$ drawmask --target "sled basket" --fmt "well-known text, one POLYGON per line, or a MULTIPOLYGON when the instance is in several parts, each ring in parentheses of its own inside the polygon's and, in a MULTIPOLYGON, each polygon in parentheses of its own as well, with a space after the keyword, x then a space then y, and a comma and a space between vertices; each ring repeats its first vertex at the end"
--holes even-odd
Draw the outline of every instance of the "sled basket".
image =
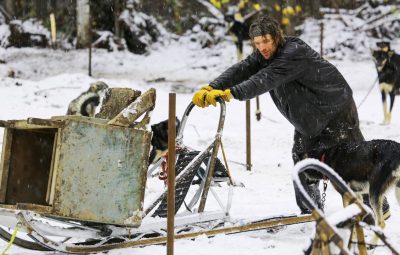
POLYGON ((1 177, 0 196, 0 208, 28 210, 52 217, 109 224, 130 226, 134 227, 140 225, 142 218, 143 203, 151 135, 149 131, 134 128, 108 125, 106 120, 76 116, 62 116, 49 119, 40 119, 30 118, 26 120, 17 120, 2 122, 5 129, 3 143, 2 158, 0 168, 1 177))

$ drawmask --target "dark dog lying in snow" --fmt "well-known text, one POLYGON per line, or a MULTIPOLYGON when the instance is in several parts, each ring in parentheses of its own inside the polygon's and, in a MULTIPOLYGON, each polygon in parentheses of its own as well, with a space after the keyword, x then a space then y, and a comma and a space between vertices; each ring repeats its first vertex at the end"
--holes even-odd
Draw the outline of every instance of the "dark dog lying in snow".
POLYGON ((377 68, 379 84, 382 97, 383 108, 384 114, 384 124, 390 124, 391 120, 391 114, 395 100, 395 96, 400 94, 400 56, 390 49, 390 43, 386 42, 380 42, 376 44, 381 49, 373 51, 373 57, 377 68), (390 98, 390 102, 389 109, 388 108, 386 99, 388 94, 390 98))
POLYGON ((87 91, 82 93, 76 98, 70 102, 66 115, 77 115, 90 117, 94 117, 96 107, 100 104, 100 94, 108 88, 107 84, 101 81, 96 82, 92 83, 87 91))
MULTIPOLYGON (((385 192, 392 186, 397 184, 396 189, 396 194, 399 205, 400 203, 400 144, 396 142, 388 140, 373 140, 352 144, 343 144, 336 146, 330 148, 312 151, 308 156, 322 161, 328 165, 338 173, 350 187, 353 191, 359 194, 365 193, 369 193, 371 206, 376 216, 379 226, 384 227, 385 223, 383 218, 382 207, 385 192)), ((307 178, 311 180, 318 180, 324 178, 321 174, 315 171, 306 171, 307 178)))

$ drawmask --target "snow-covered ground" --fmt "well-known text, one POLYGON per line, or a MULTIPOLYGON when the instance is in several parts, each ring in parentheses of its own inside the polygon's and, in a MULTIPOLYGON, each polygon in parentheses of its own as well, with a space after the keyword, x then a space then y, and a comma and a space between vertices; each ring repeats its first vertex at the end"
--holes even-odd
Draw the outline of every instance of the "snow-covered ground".
MULTIPOLYGON (((64 52, 56 50, 24 49, 0 49, 0 56, 7 64, 0 64, 0 120, 19 119, 30 117, 48 118, 52 116, 65 114, 69 102, 89 87, 89 83, 101 79, 112 87, 127 87, 143 91, 153 87, 157 89, 157 100, 156 107, 152 115, 152 124, 166 119, 168 115, 168 92, 177 91, 177 115, 181 116, 191 99, 193 91, 214 78, 227 67, 235 62, 236 51, 232 44, 228 42, 219 45, 212 49, 201 49, 187 42, 173 42, 169 44, 154 46, 152 52, 146 56, 133 55, 126 52, 109 53, 102 50, 93 50, 93 77, 87 76, 87 50, 64 52), (6 74, 11 68, 15 71, 17 78, 6 78, 6 74), (163 82, 153 82, 158 78, 165 78, 163 82)), ((245 183, 245 187, 235 187, 231 214, 233 218, 253 219, 275 215, 299 213, 295 202, 291 176, 293 168, 291 152, 293 128, 279 113, 268 95, 261 95, 262 119, 257 122, 255 118, 255 101, 252 101, 252 171, 247 171, 241 163, 245 163, 246 158, 245 145, 245 103, 234 100, 227 104, 227 113, 223 137, 223 142, 229 165, 235 180, 245 183)), ((199 237, 194 240, 180 240, 175 242, 175 254, 301 254, 313 235, 314 223, 287 226, 274 234, 264 230, 232 235, 219 235, 213 238, 199 237)), ((376 85, 359 109, 361 127, 366 139, 389 139, 400 142, 400 108, 398 104, 394 107, 392 125, 381 125, 383 117, 381 100, 377 84, 376 85)), ((213 107, 201 110, 197 108, 192 111, 187 124, 184 139, 185 144, 197 149, 202 150, 214 136, 220 109, 213 107)), ((357 106, 367 94, 377 75, 372 61, 354 62, 348 61, 332 61, 343 74, 353 89, 357 106)), ((392 216, 387 222, 386 233, 397 246, 400 242, 400 208, 395 199, 393 192, 389 192, 388 197, 391 207, 392 216)), ((111 251, 109 255, 136 254, 166 254, 166 246, 149 246, 141 248, 130 248, 111 251)), ((329 184, 326 199, 327 215, 341 209, 341 199, 329 184)), ((148 179, 145 200, 145 207, 163 188, 163 183, 156 178, 148 179)), ((8 254, 44 254, 12 246, 8 254)), ((215 207, 216 203, 210 194, 205 210, 215 207)), ((376 249, 375 254, 392 254, 382 247, 376 249)), ((227 189, 223 187, 217 191, 223 196, 227 189)), ((0 250, 5 249, 6 243, 0 240, 0 250)), ((246 52, 250 52, 251 48, 247 45, 246 52)))

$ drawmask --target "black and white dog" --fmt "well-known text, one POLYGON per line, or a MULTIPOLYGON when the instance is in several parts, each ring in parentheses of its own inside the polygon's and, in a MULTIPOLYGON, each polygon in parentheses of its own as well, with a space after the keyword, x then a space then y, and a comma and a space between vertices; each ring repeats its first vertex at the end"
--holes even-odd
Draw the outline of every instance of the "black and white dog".
MULTIPOLYGON (((165 155, 168 151, 168 119, 153 125, 152 124, 151 128, 153 135, 151 141, 151 149, 149 159, 149 165, 157 163, 160 158, 165 155)), ((229 176, 227 171, 225 167, 219 159, 217 158, 215 165, 214 174, 214 178, 221 178, 219 179, 213 179, 218 182, 222 180, 223 182, 229 176)), ((203 177, 205 173, 205 169, 200 166, 197 171, 197 175, 200 179, 193 181, 192 185, 193 184, 199 184, 201 176, 203 177)), ((176 118, 176 131, 177 133, 180 126, 180 122, 178 118, 176 118)), ((186 153, 191 153, 196 156, 200 151, 190 151, 186 153)), ((205 158, 204 163, 207 164, 209 156, 205 158)), ((179 163, 179 156, 178 161, 179 163)))
MULTIPOLYGON (((163 121, 156 124, 151 125, 151 129, 153 134, 152 137, 151 142, 151 146, 152 146, 150 154, 149 161, 150 164, 154 164, 156 162, 163 156, 167 153, 168 149, 168 119, 163 121)), ((178 118, 176 116, 176 132, 178 132, 180 126, 180 122, 178 118)))
POLYGON ((373 51, 373 57, 377 68, 379 84, 382 97, 383 108, 384 116, 384 124, 390 124, 391 120, 391 114, 395 100, 395 96, 400 94, 400 56, 390 49, 390 42, 378 42, 377 46, 381 49, 373 51), (390 105, 388 110, 386 98, 388 94, 390 98, 390 105))
MULTIPOLYGON (((400 206, 400 143, 389 140, 372 140, 351 144, 342 144, 326 149, 314 150, 308 154, 309 157, 319 159, 328 165, 338 173, 356 194, 369 194, 371 206, 376 216, 378 224, 383 228, 385 224, 382 209, 383 201, 385 192, 396 184, 396 194, 397 200, 400 206)), ((321 174, 315 171, 306 171, 306 176, 311 180, 318 180, 324 178, 321 174)))
POLYGON ((243 45, 244 41, 250 40, 249 31, 250 25, 261 15, 264 8, 254 11, 245 16, 240 19, 237 18, 236 15, 237 14, 236 9, 231 9, 226 13, 224 17, 227 27, 227 31, 232 37, 236 47, 237 51, 237 57, 239 61, 243 59, 243 45))
POLYGON ((90 117, 94 117, 96 108, 100 103, 100 97, 101 93, 108 89, 108 85, 100 80, 96 82, 92 83, 87 91, 82 93, 76 98, 71 101, 68 107, 66 115, 77 115, 90 117))

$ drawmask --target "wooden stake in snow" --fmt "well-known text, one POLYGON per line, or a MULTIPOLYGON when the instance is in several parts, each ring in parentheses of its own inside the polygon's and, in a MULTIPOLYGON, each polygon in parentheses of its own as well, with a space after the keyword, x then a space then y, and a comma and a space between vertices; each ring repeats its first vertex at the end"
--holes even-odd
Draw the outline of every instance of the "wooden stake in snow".
POLYGON ((50 16, 51 33, 51 44, 54 49, 56 46, 56 22, 54 13, 51 13, 50 16))
POLYGON ((174 239, 175 235, 174 231, 175 209, 175 172, 176 146, 175 142, 176 134, 176 118, 175 120, 176 112, 176 93, 169 93, 169 108, 168 131, 168 186, 167 209, 167 255, 174 255, 174 239))

